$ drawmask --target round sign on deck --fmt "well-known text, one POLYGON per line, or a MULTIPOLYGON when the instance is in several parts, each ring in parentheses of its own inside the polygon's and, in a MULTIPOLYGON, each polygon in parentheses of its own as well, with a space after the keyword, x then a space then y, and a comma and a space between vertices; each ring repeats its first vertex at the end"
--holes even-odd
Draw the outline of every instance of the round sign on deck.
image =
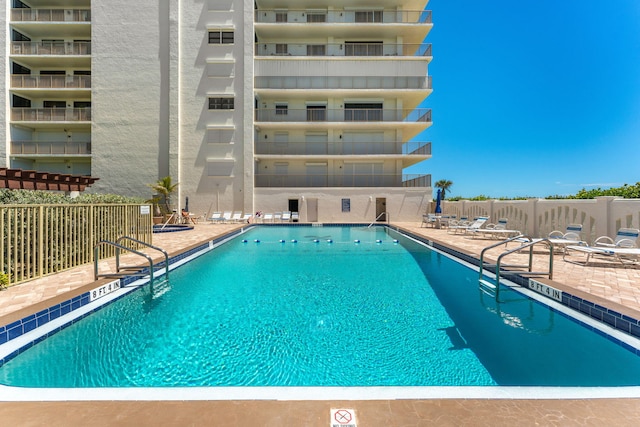
POLYGON ((357 427, 355 415, 355 411, 352 409, 331 409, 330 427, 357 427))

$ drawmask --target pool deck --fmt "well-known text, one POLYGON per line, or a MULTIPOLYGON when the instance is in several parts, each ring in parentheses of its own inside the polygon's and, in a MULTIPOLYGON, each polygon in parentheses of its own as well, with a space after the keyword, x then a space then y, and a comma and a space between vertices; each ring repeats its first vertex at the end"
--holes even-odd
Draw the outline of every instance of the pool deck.
MULTIPOLYGON (((478 425, 504 426, 563 425, 600 425, 607 423, 618 426, 640 425, 640 399, 466 399, 310 401, 242 400, 236 401, 118 401, 10 402, 0 394, 0 417, 6 425, 94 425, 229 425, 257 426, 270 425, 329 426, 331 408, 354 409, 359 427, 369 426, 478 425)), ((577 263, 564 261, 560 253, 554 256, 553 285, 557 287, 640 320, 640 266, 600 260, 586 267, 577 263)), ((0 293, 0 324, 6 324, 63 299, 94 282, 93 265, 87 265, 12 287, 0 293)), ((153 234, 153 244, 163 248, 172 255, 243 226, 236 224, 197 224, 192 231, 153 234)), ((482 249, 497 241, 447 233, 446 229, 423 228, 417 223, 398 223, 394 225, 478 258, 482 249)), ((535 253, 534 270, 546 269, 549 257, 543 253, 535 253)), ((113 271, 115 267, 113 259, 99 262, 99 272, 113 271)), ((503 248, 489 250, 487 258, 495 260, 503 248)), ((522 262, 527 255, 515 254, 508 262, 522 262)), ((570 260, 583 261, 578 255, 570 260)))

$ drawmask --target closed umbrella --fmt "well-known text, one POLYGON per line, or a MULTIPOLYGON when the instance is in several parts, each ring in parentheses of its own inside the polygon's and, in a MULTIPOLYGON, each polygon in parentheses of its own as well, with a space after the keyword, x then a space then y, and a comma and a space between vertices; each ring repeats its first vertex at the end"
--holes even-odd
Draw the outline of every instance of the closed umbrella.
POLYGON ((438 214, 442 213, 441 202, 441 189, 438 189, 437 192, 437 197, 436 202, 435 213, 438 214))
POLYGON ((185 205, 184 210, 188 212, 189 212, 189 198, 187 195, 185 198, 185 205))

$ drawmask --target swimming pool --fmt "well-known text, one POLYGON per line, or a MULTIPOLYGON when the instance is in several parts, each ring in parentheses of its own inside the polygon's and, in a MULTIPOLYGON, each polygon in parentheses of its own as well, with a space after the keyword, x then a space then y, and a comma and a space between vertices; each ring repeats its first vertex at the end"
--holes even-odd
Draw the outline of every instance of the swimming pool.
POLYGON ((399 235, 390 235, 385 228, 291 227, 257 227, 171 273, 170 291, 154 299, 146 286, 32 347, 0 368, 0 383, 26 387, 186 387, 209 386, 479 386, 507 385, 604 386, 637 385, 640 380, 640 360, 631 351, 511 289, 500 294, 508 301, 499 304, 477 290, 477 273, 444 255, 399 235))

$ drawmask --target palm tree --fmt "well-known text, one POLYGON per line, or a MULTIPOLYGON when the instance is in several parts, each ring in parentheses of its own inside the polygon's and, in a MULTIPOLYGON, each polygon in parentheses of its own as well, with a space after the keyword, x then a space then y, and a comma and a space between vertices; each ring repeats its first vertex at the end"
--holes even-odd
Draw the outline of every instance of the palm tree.
POLYGON ((166 177, 159 179, 156 183, 147 185, 151 188, 164 199, 165 212, 168 213, 171 211, 170 205, 171 201, 171 196, 176 190, 178 186, 178 183, 173 183, 171 176, 166 176, 166 177))
POLYGON ((453 182, 449 180, 440 180, 435 183, 435 187, 441 189, 441 199, 444 200, 446 191, 449 191, 449 189, 453 184, 453 182))

